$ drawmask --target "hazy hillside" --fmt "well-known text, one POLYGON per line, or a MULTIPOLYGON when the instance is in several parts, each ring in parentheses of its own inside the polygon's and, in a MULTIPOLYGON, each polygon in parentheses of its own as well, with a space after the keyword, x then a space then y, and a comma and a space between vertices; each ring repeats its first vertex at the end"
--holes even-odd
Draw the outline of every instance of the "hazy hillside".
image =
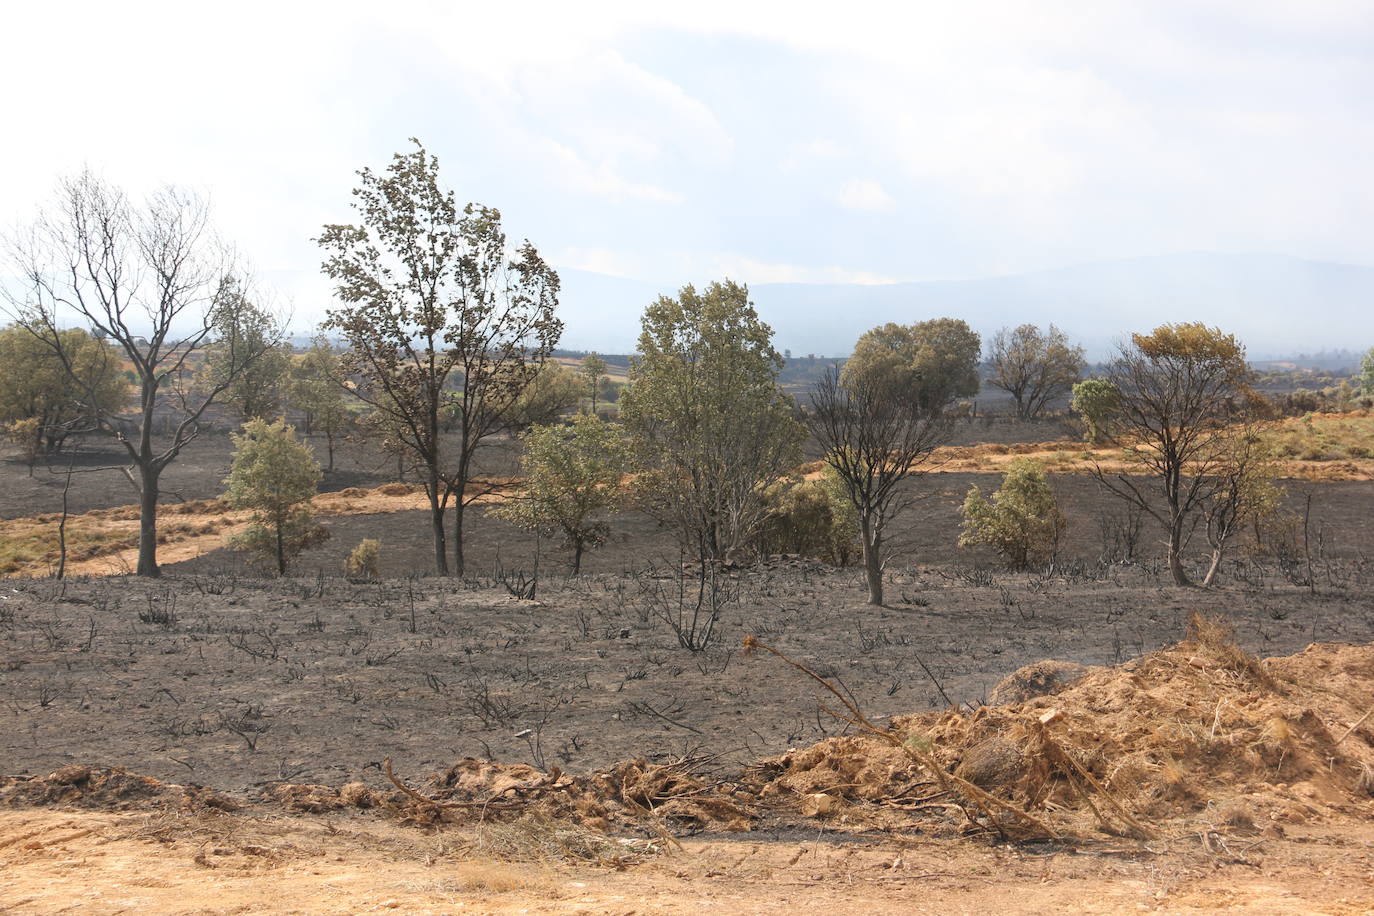
MULTIPOLYGON (((1343 347, 1360 350, 1374 344, 1374 268, 1262 255, 1186 254, 1103 262, 1029 274, 952 282, 905 283, 880 286, 788 284, 751 284, 752 295, 763 317, 775 328, 777 345, 796 354, 840 355, 848 352, 859 333, 885 321, 911 321, 946 315, 964 318, 983 333, 1018 322, 1056 323, 1083 342, 1094 357, 1102 354, 1120 334, 1166 321, 1203 320, 1241 335, 1254 359, 1343 347)), ((643 306, 674 287, 563 269, 562 313, 567 326, 565 346, 619 352, 632 351, 643 306)))

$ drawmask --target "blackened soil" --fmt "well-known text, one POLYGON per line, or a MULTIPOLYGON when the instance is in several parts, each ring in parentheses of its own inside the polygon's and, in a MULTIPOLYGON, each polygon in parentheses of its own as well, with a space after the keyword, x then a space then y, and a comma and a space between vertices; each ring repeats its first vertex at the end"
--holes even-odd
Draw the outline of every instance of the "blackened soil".
POLYGON ((948 564, 896 570, 889 576, 889 607, 867 607, 857 574, 797 560, 777 560, 722 578, 722 608, 715 638, 704 652, 683 648, 672 624, 680 621, 679 581, 669 572, 540 579, 536 600, 516 600, 488 576, 469 582, 416 578, 353 585, 340 579, 251 580, 226 573, 181 573, 161 582, 108 579, 6 582, 0 608, 0 769, 9 774, 46 772, 70 763, 119 764, 152 776, 235 791, 273 780, 379 783, 378 763, 389 755, 405 773, 437 770, 466 755, 583 769, 628 757, 698 750, 745 762, 836 733, 842 726, 819 709, 813 685, 773 658, 742 656, 740 638, 754 635, 840 682, 872 716, 888 716, 956 703, 978 704, 1000 678, 1021 665, 1050 656, 1097 665, 1121 661, 1178 639, 1192 610, 1228 615, 1245 647, 1264 654, 1290 653, 1313 641, 1374 640, 1374 566, 1350 560, 1325 563, 1316 592, 1291 583, 1276 570, 1208 592, 1171 587, 1153 565, 1082 568, 1067 575, 1043 576, 948 564))

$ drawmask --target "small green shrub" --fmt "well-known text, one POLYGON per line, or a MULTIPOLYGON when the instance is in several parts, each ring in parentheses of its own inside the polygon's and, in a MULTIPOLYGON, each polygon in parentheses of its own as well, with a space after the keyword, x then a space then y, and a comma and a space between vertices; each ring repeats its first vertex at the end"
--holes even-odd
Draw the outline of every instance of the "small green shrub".
POLYGON ((964 520, 959 546, 987 545, 994 548, 1015 568, 1026 568, 1032 560, 1048 558, 1053 555, 1066 524, 1042 465, 1032 459, 1018 458, 1010 463, 1001 487, 988 498, 975 486, 970 489, 962 508, 964 520))
POLYGON ((1083 419, 1085 440, 1093 444, 1100 444, 1111 437, 1113 421, 1120 408, 1120 390, 1111 382, 1094 379, 1086 379, 1075 384, 1072 389, 1071 410, 1083 419))
POLYGON ((378 567, 380 544, 380 540, 368 538, 361 541, 350 553, 346 561, 346 577, 352 582, 366 582, 377 581, 380 577, 378 567))
POLYGON ((797 554, 844 566, 857 558, 860 550, 857 515, 852 504, 845 496, 832 469, 827 467, 820 478, 811 480, 796 477, 780 481, 767 489, 766 500, 771 511, 756 540, 756 551, 761 554, 797 554))

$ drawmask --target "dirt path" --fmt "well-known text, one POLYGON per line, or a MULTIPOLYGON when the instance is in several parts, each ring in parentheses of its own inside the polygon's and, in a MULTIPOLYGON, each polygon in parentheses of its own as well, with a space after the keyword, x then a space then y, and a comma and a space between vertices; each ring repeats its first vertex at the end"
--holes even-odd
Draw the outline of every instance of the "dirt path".
POLYGON ((1238 856, 1208 855, 1193 836, 1159 844, 1155 853, 1106 848, 1048 854, 945 840, 836 841, 822 833, 806 841, 759 838, 697 840, 620 871, 592 866, 500 862, 463 853, 472 836, 450 831, 429 834, 367 818, 152 814, 24 809, 0 811, 0 913, 163 914, 294 913, 326 914, 397 913, 791 913, 803 908, 840 914, 1114 912, 1367 913, 1374 908, 1369 825, 1346 825, 1259 844, 1238 856))

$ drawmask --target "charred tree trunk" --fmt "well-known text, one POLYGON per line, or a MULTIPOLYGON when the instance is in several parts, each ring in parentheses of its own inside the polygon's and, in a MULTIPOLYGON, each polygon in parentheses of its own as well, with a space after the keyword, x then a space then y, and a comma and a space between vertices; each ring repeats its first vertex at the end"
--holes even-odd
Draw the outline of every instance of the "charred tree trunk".
POLYGON ((156 578, 161 575, 157 560, 157 516, 159 493, 159 471, 150 465, 144 465, 140 469, 140 526, 137 567, 136 572, 139 576, 156 578))
POLYGON ((882 573, 881 544, 881 534, 874 525, 871 519, 862 518, 860 522, 863 560, 869 596, 868 601, 869 605, 882 606, 884 597, 884 587, 882 573))
POLYGON ((454 518, 454 565, 453 574, 461 578, 465 573, 464 534, 465 510, 466 506, 463 491, 459 490, 455 495, 454 518))

